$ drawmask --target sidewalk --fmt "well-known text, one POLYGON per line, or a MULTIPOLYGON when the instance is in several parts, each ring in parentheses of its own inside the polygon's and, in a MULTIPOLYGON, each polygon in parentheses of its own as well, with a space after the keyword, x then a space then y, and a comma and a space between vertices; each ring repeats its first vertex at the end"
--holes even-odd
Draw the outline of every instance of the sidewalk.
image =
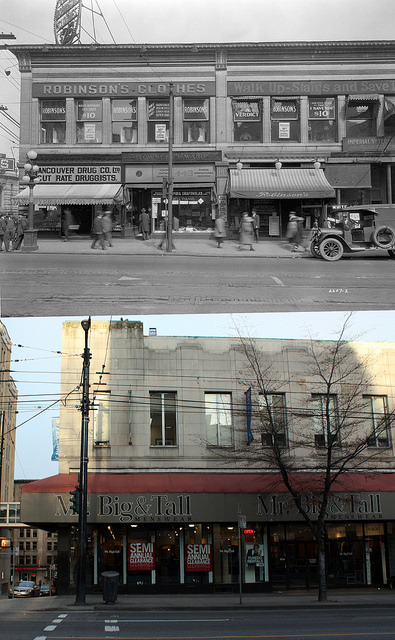
POLYGON ((38 250, 30 254, 64 254, 93 255, 97 254, 110 255, 155 255, 200 256, 207 257, 214 256, 241 257, 250 259, 257 258, 312 258, 310 251, 302 249, 292 252, 292 246, 285 240, 265 240, 253 244, 254 251, 250 251, 248 246, 243 246, 240 251, 237 241, 227 240, 223 243, 221 248, 217 248, 215 241, 209 238, 183 237, 174 237, 175 250, 167 254, 165 245, 162 250, 157 250, 161 238, 154 238, 144 241, 140 238, 114 238, 112 247, 107 247, 106 251, 102 251, 98 244, 96 249, 91 249, 91 238, 71 238, 68 242, 55 238, 44 238, 38 237, 38 250))
POLYGON ((259 594, 242 594, 240 604, 240 594, 236 593, 222 594, 183 594, 161 595, 119 595, 115 604, 105 604, 102 594, 87 594, 85 604, 75 606, 75 596, 58 596, 39 598, 19 599, 9 599, 5 596, 0 596, 0 611, 38 611, 54 610, 59 611, 103 610, 107 611, 128 610, 144 611, 173 610, 227 610, 248 609, 277 609, 331 607, 386 607, 395 605, 395 590, 384 589, 336 590, 328 591, 328 602, 317 602, 317 590, 305 591, 278 592, 259 594))

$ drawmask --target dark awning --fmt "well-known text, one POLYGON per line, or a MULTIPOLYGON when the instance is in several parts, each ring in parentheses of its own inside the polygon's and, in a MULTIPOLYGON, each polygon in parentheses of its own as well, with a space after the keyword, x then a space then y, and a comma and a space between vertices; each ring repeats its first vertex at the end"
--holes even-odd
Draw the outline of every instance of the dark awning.
MULTIPOLYGON (((35 204, 47 205, 62 204, 110 204, 122 194, 122 185, 118 184, 112 184, 48 185, 39 184, 33 188, 33 200, 35 204)), ((29 204, 29 187, 27 187, 15 196, 13 200, 23 205, 29 204)))
POLYGON ((371 170, 369 164, 327 164, 325 171, 325 176, 333 188, 371 188, 371 170))
POLYGON ((230 198, 269 199, 290 199, 335 198, 335 191, 327 181, 323 169, 305 168, 274 169, 243 169, 239 171, 235 170, 230 170, 230 198))
POLYGON ((356 94, 348 96, 347 104, 354 106, 361 106, 370 104, 375 103, 380 101, 380 96, 377 94, 356 94))

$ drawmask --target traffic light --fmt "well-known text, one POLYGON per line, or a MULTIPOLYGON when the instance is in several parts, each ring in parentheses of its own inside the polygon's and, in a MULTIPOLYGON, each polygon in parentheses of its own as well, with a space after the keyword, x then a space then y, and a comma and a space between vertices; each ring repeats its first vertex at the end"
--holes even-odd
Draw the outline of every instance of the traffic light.
POLYGON ((81 495, 80 488, 78 485, 74 490, 69 492, 71 496, 70 501, 70 507, 74 515, 75 514, 79 514, 80 510, 80 501, 81 495))
POLYGON ((0 538, 0 549, 2 549, 11 547, 11 540, 6 538, 0 538))

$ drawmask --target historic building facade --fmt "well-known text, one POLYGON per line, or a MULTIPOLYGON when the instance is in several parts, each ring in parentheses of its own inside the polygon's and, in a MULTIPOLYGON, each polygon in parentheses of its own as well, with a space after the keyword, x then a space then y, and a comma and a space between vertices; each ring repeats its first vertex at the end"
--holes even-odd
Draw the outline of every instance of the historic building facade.
MULTIPOLYGON (((238 589, 239 565, 245 589, 302 588, 317 584, 317 549, 310 531, 273 468, 260 455, 269 444, 259 428, 260 403, 256 396, 249 400, 250 371, 239 339, 146 336, 140 321, 93 321, 89 337, 91 356, 90 400, 91 406, 88 434, 88 506, 87 589, 99 587, 103 570, 116 570, 120 575, 120 590, 135 591, 238 589)), ((330 586, 386 585, 395 573, 395 488, 392 422, 395 348, 394 344, 350 343, 354 367, 369 355, 372 380, 360 389, 359 429, 369 428, 370 462, 359 461, 358 472, 347 472, 335 486, 328 509, 328 578, 330 586), (384 429, 375 430, 379 420, 384 429)), ((80 467, 81 393, 81 357, 85 336, 79 322, 72 321, 63 323, 61 408, 59 438, 59 475, 23 485, 21 501, 21 520, 30 526, 58 533, 58 593, 75 588, 78 520, 70 505, 70 493, 77 486, 80 467)), ((264 355, 265 365, 275 367, 269 396, 280 426, 282 447, 291 441, 291 433, 301 434, 294 456, 301 480, 309 487, 314 473, 313 459, 323 445, 323 417, 319 390, 306 363, 309 340, 257 340, 255 344, 264 355)), ((336 418, 343 418, 345 390, 340 384, 330 401, 336 418)), ((304 508, 314 510, 314 501, 306 494, 304 508)))
MULTIPOLYGON (((166 213, 166 183, 169 173, 169 131, 171 135, 174 216, 181 232, 209 233, 216 215, 226 216, 231 238, 237 231, 242 211, 255 208, 259 214, 261 237, 283 237, 291 209, 303 215, 306 229, 327 215, 327 206, 394 202, 393 176, 395 116, 395 42, 324 42, 110 45, 12 45, 9 50, 17 56, 21 75, 21 133, 20 162, 23 167, 28 149, 36 149, 42 178, 33 195, 37 206, 36 225, 43 229, 60 229, 62 216, 67 216, 75 232, 89 233, 95 208, 111 206, 116 230, 125 235, 135 233, 141 208, 150 212, 152 231, 163 229, 166 213)), ((18 197, 22 206, 27 204, 27 192, 18 197)))

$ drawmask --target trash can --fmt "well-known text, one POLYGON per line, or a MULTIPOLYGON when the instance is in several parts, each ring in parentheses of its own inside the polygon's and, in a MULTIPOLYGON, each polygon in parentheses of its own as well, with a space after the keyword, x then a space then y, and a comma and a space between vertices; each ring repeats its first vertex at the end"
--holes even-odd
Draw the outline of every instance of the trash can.
POLYGON ((119 577, 119 573, 114 571, 106 571, 101 574, 103 578, 103 598, 106 603, 115 603, 117 598, 118 582, 119 577))

